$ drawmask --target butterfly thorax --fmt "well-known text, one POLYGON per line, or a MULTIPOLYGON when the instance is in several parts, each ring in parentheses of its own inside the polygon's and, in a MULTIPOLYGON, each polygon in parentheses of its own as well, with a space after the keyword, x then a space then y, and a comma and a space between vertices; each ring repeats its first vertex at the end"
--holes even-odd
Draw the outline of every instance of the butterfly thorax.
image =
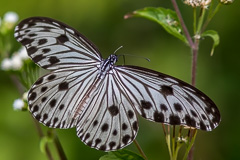
POLYGON ((112 54, 113 55, 111 55, 106 59, 101 62, 101 66, 99 72, 99 78, 102 79, 103 79, 108 72, 112 69, 114 65, 117 61, 117 56, 112 54))

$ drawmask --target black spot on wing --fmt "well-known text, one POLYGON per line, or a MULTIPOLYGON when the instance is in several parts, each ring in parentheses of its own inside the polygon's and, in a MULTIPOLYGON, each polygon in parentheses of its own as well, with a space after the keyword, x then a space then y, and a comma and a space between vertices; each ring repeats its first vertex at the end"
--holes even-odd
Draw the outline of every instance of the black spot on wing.
POLYGON ((36 104, 33 108, 32 113, 37 112, 39 110, 39 106, 37 105, 36 104))
POLYGON ((166 105, 165 104, 161 104, 160 107, 162 111, 166 112, 168 109, 166 105))
POLYGON ((43 116, 43 121, 44 121, 48 118, 48 114, 45 113, 43 116))
POLYGON ((64 43, 70 40, 68 38, 66 35, 59 35, 61 36, 57 37, 57 39, 59 42, 60 43, 64 43))
POLYGON ((129 110, 128 112, 128 116, 131 120, 133 118, 134 114, 132 110, 129 110))
POLYGON ((169 86, 164 85, 162 86, 161 87, 161 91, 164 95, 168 96, 169 95, 173 95, 173 88, 169 86))
POLYGON ((38 45, 42 45, 46 43, 47 43, 47 39, 41 39, 38 41, 38 45))
POLYGON ((194 117, 198 117, 197 113, 194 111, 192 110, 190 111, 191 113, 194 117))
POLYGON ((114 129, 112 133, 115 137, 118 133, 118 132, 115 128, 115 131, 114 129))
POLYGON ((109 113, 113 116, 116 116, 119 112, 119 110, 117 106, 113 105, 109 107, 108 108, 109 113))
POLYGON ((134 131, 137 131, 138 129, 138 122, 136 121, 134 122, 133 122, 132 126, 134 131))
POLYGON ((90 137, 90 133, 87 133, 85 136, 85 140, 86 140, 90 137))
POLYGON ((41 88, 41 92, 43 93, 44 92, 49 88, 45 86, 41 88))
POLYGON ((111 149, 116 146, 116 142, 112 141, 109 143, 110 150, 111 149))
POLYGON ((34 37, 38 35, 34 33, 33 33, 27 35, 30 37, 34 37))
POLYGON ((155 111, 153 117, 154 117, 154 121, 157 122, 164 122, 164 114, 161 112, 155 111))
POLYGON ((152 104, 148 101, 142 100, 140 101, 141 103, 142 108, 147 109, 148 109, 152 108, 152 104))
POLYGON ((42 48, 42 52, 46 54, 47 53, 51 51, 52 50, 48 48, 44 48, 43 50, 42 48))
POLYGON ((41 102, 45 102, 47 98, 48 97, 43 97, 41 100, 41 102))
POLYGON ((35 85, 38 85, 42 83, 43 82, 43 78, 39 78, 35 83, 35 85))
POLYGON ((102 140, 98 138, 95 140, 95 146, 99 145, 98 144, 102 142, 102 140))
POLYGON ((128 144, 129 141, 131 137, 129 136, 131 135, 125 135, 124 137, 123 135, 122 141, 125 145, 128 144))
POLYGON ((41 54, 39 55, 38 55, 32 58, 32 60, 36 63, 37 63, 46 57, 41 54))
POLYGON ((170 120, 170 124, 173 125, 180 125, 180 120, 179 116, 175 115, 170 115, 169 120, 170 120))
POLYGON ((101 150, 105 151, 106 149, 106 145, 105 144, 101 146, 100 146, 99 150, 101 150))
POLYGON ((55 125, 58 121, 59 120, 58 117, 55 117, 53 120, 53 124, 55 127, 55 125))
POLYGON ((55 100, 57 99, 52 99, 49 104, 51 108, 55 107, 57 101, 55 100))
POLYGON ((92 141, 90 141, 88 142, 87 143, 88 146, 92 146, 92 141))
POLYGON ((109 125, 106 123, 104 123, 101 128, 102 133, 103 132, 105 132, 109 129, 109 125))
POLYGON ((38 50, 36 47, 32 46, 31 48, 30 46, 27 50, 29 56, 30 56, 38 50))
POLYGON ((53 74, 51 75, 47 78, 48 80, 52 80, 56 78, 56 75, 53 74))
POLYGON ((94 128, 98 123, 98 121, 96 119, 93 123, 94 128))
POLYGON ((196 127, 196 121, 188 115, 185 116, 186 125, 192 127, 196 127))
POLYGON ((206 127, 206 125, 202 122, 204 121, 200 121, 200 129, 203 130, 207 130, 206 127))
POLYGON ((39 114, 38 113, 35 117, 36 120, 37 118, 38 122, 41 118, 41 115, 39 114))
POLYGON ((181 105, 182 104, 177 103, 173 103, 175 104, 173 105, 175 109, 177 112, 181 112, 183 109, 181 105))
POLYGON ((55 64, 61 61, 55 56, 51 56, 48 60, 51 65, 55 64))
POLYGON ((59 106, 59 110, 61 110, 65 107, 64 104, 62 104, 59 106))
POLYGON ((30 44, 34 41, 33 39, 25 38, 21 40, 20 43, 25 46, 25 45, 30 44))
POLYGON ((68 83, 67 82, 64 82, 60 83, 58 87, 59 91, 67 90, 68 88, 68 83))
POLYGON ((122 129, 125 130, 128 128, 127 124, 125 123, 122 124, 122 129))
POLYGON ((37 95, 36 92, 32 92, 29 97, 28 100, 32 100, 31 101, 35 99, 37 95))

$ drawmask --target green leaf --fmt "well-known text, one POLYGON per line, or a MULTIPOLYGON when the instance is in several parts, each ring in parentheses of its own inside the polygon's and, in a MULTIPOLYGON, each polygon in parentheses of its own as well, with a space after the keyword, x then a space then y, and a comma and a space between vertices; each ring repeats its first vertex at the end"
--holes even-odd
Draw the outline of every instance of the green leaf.
POLYGON ((144 158, 137 154, 133 152, 126 150, 120 150, 112 152, 107 152, 109 153, 105 155, 100 158, 99 160, 144 160, 144 158))
POLYGON ((215 47, 219 44, 220 40, 220 38, 217 32, 213 30, 207 30, 209 31, 205 31, 205 32, 201 34, 201 37, 211 37, 213 40, 214 41, 213 46, 211 52, 210 56, 211 55, 212 56, 214 52, 215 47))
POLYGON ((159 7, 159 8, 148 7, 143 9, 137 10, 131 13, 124 16, 125 19, 133 17, 140 17, 148 19, 158 23, 159 24, 164 28, 167 32, 176 37, 187 44, 188 44, 188 42, 185 36, 182 32, 182 28, 177 16, 175 12, 169 9, 167 9, 159 7))

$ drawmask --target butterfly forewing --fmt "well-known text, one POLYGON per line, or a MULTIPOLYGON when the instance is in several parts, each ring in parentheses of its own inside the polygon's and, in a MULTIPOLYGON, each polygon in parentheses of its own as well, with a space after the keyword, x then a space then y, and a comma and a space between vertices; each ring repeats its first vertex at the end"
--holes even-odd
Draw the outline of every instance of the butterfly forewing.
POLYGON ((204 130, 210 131, 217 127, 220 121, 220 115, 219 111, 213 101, 200 91, 188 84, 180 80, 164 74, 155 71, 140 67, 134 66, 116 66, 114 70, 118 78, 122 85, 126 89, 129 96, 136 109, 141 116, 152 121, 159 122, 167 124, 176 125, 184 125, 199 129, 204 130))
POLYGON ((29 108, 33 116, 40 122, 47 126, 55 128, 67 128, 76 127, 78 137, 86 144, 90 147, 106 151, 116 150, 124 147, 130 144, 136 136, 138 131, 138 123, 136 113, 149 120, 172 125, 184 125, 203 130, 209 131, 217 127, 220 121, 220 113, 216 106, 207 96, 197 89, 182 81, 167 75, 158 72, 143 68, 134 66, 115 66, 114 64, 117 60, 117 55, 110 55, 108 59, 103 60, 97 47, 76 30, 58 21, 49 18, 39 17, 34 17, 23 20, 15 29, 15 38, 26 47, 28 54, 34 62, 43 68, 51 70, 51 72, 38 79, 33 85, 29 91, 28 98, 29 108))
POLYGON ((101 61, 101 57, 100 53, 95 45, 88 40, 81 34, 77 31, 70 27, 62 23, 55 20, 48 18, 36 17, 34 18, 29 18, 22 21, 15 29, 15 35, 16 39, 26 47, 28 54, 35 63, 41 67, 46 69, 53 70, 61 68, 67 68, 101 61))

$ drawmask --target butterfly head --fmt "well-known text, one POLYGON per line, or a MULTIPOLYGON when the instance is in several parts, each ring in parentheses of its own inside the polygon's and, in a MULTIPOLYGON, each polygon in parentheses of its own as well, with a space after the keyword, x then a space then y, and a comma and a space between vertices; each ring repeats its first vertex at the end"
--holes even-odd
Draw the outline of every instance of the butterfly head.
POLYGON ((118 60, 118 56, 114 54, 113 54, 108 57, 108 58, 101 62, 100 72, 99 75, 101 79, 104 78, 107 73, 112 69, 114 65, 117 61, 118 60))

